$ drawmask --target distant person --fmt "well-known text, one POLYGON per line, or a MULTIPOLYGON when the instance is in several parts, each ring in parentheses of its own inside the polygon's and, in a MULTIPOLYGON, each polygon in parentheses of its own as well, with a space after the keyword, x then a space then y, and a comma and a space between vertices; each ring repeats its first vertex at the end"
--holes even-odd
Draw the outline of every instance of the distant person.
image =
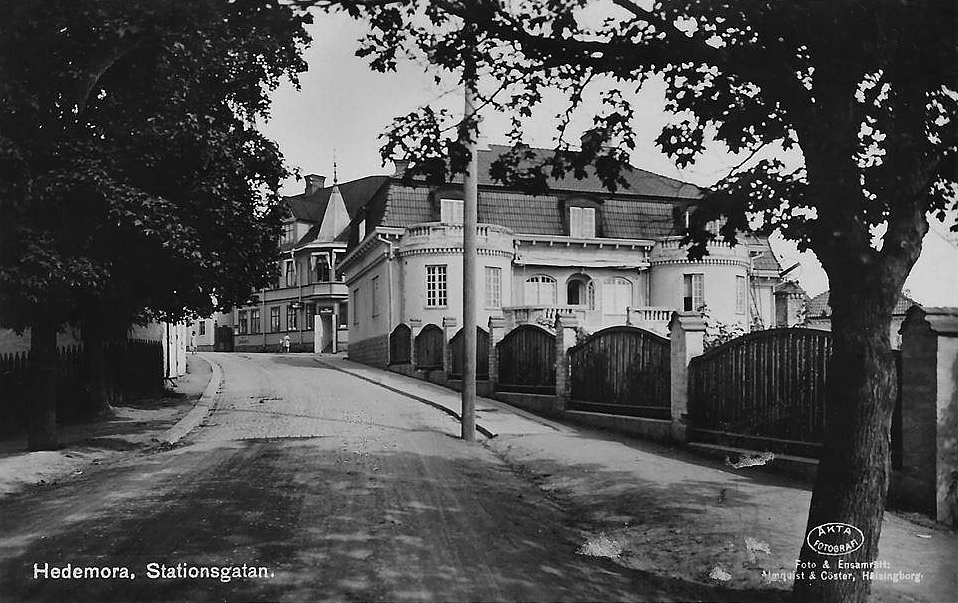
POLYGON ((197 350, 196 332, 193 331, 190 338, 189 346, 191 354, 196 354, 197 350))
POLYGON ((282 351, 284 354, 289 353, 290 349, 290 338, 287 334, 282 340, 282 351))

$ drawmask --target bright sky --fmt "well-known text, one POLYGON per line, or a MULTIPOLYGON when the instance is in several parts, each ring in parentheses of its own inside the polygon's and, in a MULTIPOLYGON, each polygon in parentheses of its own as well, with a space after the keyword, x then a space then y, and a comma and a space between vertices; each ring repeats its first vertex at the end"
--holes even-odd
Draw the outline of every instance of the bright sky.
MULTIPOLYGON (((301 76, 300 92, 287 83, 274 93, 273 118, 261 127, 266 135, 278 142, 289 166, 302 174, 317 173, 332 179, 334 153, 340 182, 373 174, 392 173, 393 165, 382 166, 378 136, 395 117, 407 113, 426 103, 461 112, 462 97, 453 80, 437 86, 426 66, 410 61, 400 64, 397 73, 381 74, 372 71, 365 60, 354 55, 365 26, 344 16, 316 13, 311 30, 313 43, 306 53, 309 71, 301 76)), ((637 111, 642 117, 643 139, 631 158, 634 166, 703 186, 711 185, 742 160, 718 145, 689 168, 679 169, 652 143, 668 117, 661 108, 662 88, 651 85, 638 97, 637 111)), ((958 305, 958 249, 933 230, 926 238, 925 250, 906 285, 916 299, 927 305, 958 305)), ((793 244, 773 237, 773 247, 785 267, 800 260, 799 281, 812 296, 828 288, 827 279, 812 253, 799 254, 793 244)), ((565 108, 556 95, 527 126, 527 143, 548 148, 554 147, 555 128, 551 116, 565 108)), ((486 143, 504 143, 508 124, 506 117, 487 111, 483 113, 482 134, 486 143)), ((302 193, 303 183, 290 178, 281 191, 288 195, 302 193)), ((584 119, 574 122, 567 139, 575 141, 588 124, 584 119)), ((791 163, 801 160, 795 156, 786 158, 791 163)))

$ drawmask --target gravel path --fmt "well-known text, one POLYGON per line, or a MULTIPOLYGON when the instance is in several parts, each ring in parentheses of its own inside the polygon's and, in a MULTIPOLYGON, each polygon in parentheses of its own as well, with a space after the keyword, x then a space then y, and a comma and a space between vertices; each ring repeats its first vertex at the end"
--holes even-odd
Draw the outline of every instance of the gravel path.
POLYGON ((623 566, 603 557, 578 554, 583 536, 562 506, 489 447, 457 440, 458 424, 440 411, 338 371, 318 367, 308 355, 209 355, 222 366, 225 380, 214 414, 172 450, 139 454, 121 463, 95 468, 73 481, 8 499, 0 508, 0 595, 1 601, 188 601, 257 600, 311 601, 584 600, 761 600, 768 592, 726 590, 623 566), (112 578, 52 578, 63 567, 69 571, 118 573, 112 578), (263 568, 261 576, 249 577, 250 568, 263 568))

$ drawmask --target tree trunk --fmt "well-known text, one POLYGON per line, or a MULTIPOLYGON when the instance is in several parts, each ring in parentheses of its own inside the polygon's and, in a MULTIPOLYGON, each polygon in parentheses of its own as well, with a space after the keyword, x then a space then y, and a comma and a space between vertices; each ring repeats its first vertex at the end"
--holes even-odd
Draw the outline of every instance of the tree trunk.
POLYGON ((890 283, 847 274, 842 278, 831 278, 830 304, 832 308, 833 353, 828 374, 825 442, 819 464, 793 593, 796 602, 865 603, 870 590, 870 581, 858 570, 838 570, 838 560, 851 563, 868 563, 876 560, 890 473, 890 431, 897 385, 895 366, 889 339, 890 323, 899 288, 890 283), (832 523, 848 524, 862 532, 835 527, 837 532, 823 535, 816 527, 832 523), (847 552, 840 548, 827 550, 821 546, 815 551, 811 545, 820 542, 858 549, 847 552), (852 577, 835 577, 844 571, 852 577))
POLYGON ((106 363, 104 349, 104 338, 102 328, 93 321, 83 321, 82 326, 82 334, 84 358, 84 389, 89 401, 89 409, 93 416, 98 418, 112 416, 113 411, 107 386, 106 363))
POLYGON ((32 451, 47 450, 56 450, 61 448, 57 433, 56 416, 56 401, 58 368, 57 325, 40 322, 35 322, 31 327, 31 347, 29 360, 32 396, 27 398, 28 409, 28 449, 32 451))

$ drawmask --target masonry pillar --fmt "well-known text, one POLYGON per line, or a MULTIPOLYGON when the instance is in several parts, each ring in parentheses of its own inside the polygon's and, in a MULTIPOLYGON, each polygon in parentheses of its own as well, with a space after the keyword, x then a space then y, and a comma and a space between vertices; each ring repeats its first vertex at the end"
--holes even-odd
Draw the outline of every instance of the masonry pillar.
POLYGON ((567 407, 571 392, 571 377, 568 350, 576 344, 576 339, 579 323, 577 316, 573 314, 557 314, 555 321, 556 341, 556 396, 554 410, 562 413, 567 407))
POLYGON ((958 528, 958 308, 922 308, 914 305, 907 313, 901 328, 902 341, 901 352, 902 462, 902 500, 907 506, 932 515, 937 521, 958 528))
POLYGON ((418 366, 419 362, 417 351, 415 343, 417 338, 423 327, 422 320, 420 319, 409 319, 410 333, 410 360, 413 370, 418 366))
POLYGON ((452 370, 452 348, 450 344, 451 340, 455 335, 457 331, 458 322, 456 317, 443 317, 442 326, 444 331, 445 343, 443 351, 443 368, 447 378, 452 370))
POLYGON ((490 394, 495 392, 498 382, 498 360, 497 345, 506 334, 506 320, 502 317, 490 317, 488 322, 489 342, 489 354, 488 358, 490 394))
POLYGON ((705 321, 703 315, 697 312, 673 312, 669 325, 671 348, 671 359, 670 363, 672 436, 675 441, 687 442, 689 384, 688 367, 691 359, 702 354, 704 350, 705 321))

